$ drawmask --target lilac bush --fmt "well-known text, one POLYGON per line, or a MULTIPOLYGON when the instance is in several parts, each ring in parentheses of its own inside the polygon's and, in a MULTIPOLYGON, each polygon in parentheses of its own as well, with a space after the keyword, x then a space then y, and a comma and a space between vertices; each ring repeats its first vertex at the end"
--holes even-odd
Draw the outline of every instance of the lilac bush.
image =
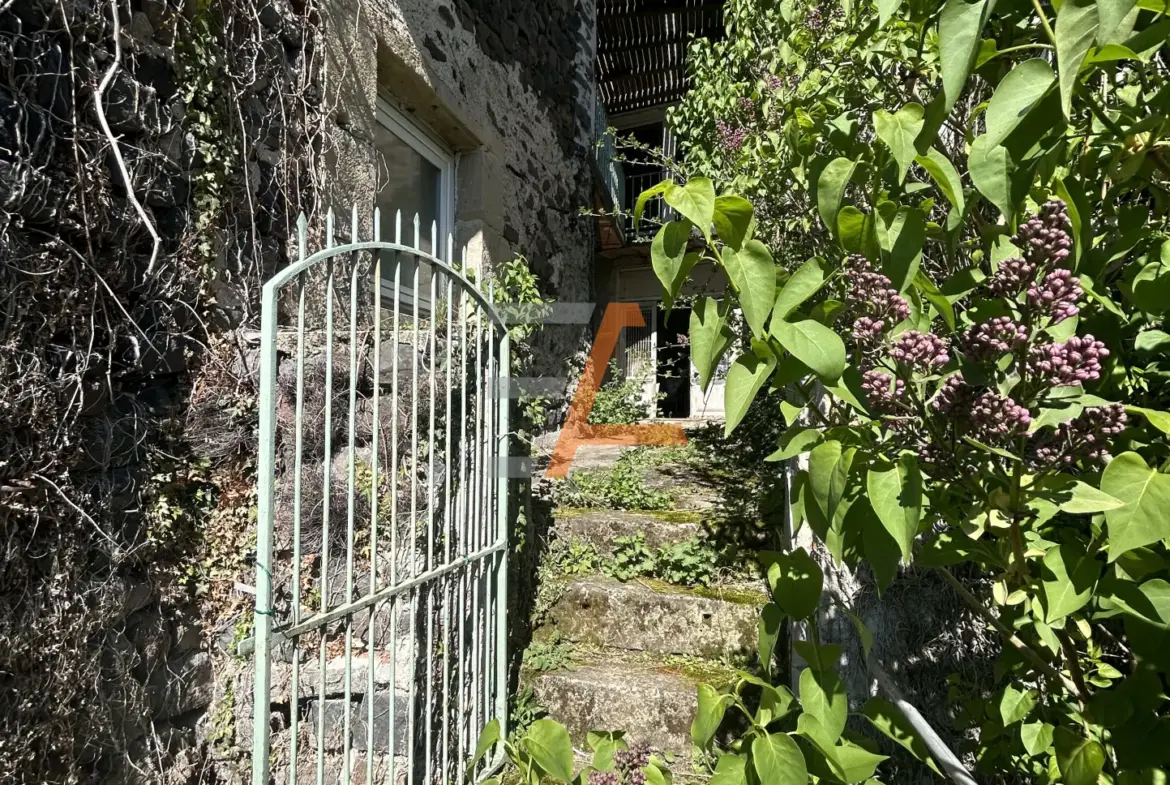
POLYGON ((1058 388, 1073 388, 1100 380, 1109 349, 1091 334, 1055 341, 1047 329, 1077 315, 1084 292, 1079 280, 1065 267, 1071 245, 1069 217, 1062 201, 1052 199, 1021 224, 1012 241, 1021 255, 1004 259, 982 289, 1010 312, 974 322, 948 337, 909 327, 909 303, 868 260, 855 254, 845 261, 844 306, 853 323, 847 335, 862 372, 860 389, 872 413, 881 418, 895 444, 917 452, 922 462, 937 472, 959 472, 971 462, 958 454, 976 448, 963 440, 1019 454, 1030 466, 1092 471, 1107 458, 1107 446, 1125 427, 1126 419, 1123 406, 1088 407, 1064 423, 1033 429, 1033 419, 1058 388), (941 374, 945 378, 932 384, 930 377, 941 374))

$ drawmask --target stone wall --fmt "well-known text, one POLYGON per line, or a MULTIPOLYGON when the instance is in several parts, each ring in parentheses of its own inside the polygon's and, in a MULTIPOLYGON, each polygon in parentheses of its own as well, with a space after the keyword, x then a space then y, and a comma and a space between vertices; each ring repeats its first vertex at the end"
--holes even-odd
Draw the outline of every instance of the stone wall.
MULTIPOLYGON (((373 145, 377 95, 387 96, 425 125, 456 153, 455 244, 467 248, 469 265, 485 272, 518 254, 525 256, 551 296, 561 301, 586 302, 592 298, 593 224, 580 211, 590 203, 595 0, 548 0, 537 9, 521 0, 334 0, 324 13, 325 37, 329 43, 325 93, 332 98, 327 158, 334 162, 332 180, 325 183, 326 200, 347 212, 352 202, 372 204, 378 157, 373 145)), ((563 376, 565 359, 581 348, 580 327, 546 329, 534 371, 563 376)))
POLYGON ((298 173, 312 144, 304 118, 312 114, 313 48, 311 8, 227 0, 206 4, 167 0, 102 3, 25 0, 0 6, 0 306, 0 555, 0 774, 4 782, 198 782, 209 770, 204 752, 218 636, 234 635, 209 623, 206 610, 231 596, 232 568, 207 533, 211 523, 248 507, 247 495, 229 490, 250 485, 246 457, 254 426, 248 374, 216 359, 232 355, 229 329, 254 320, 258 285, 286 259, 288 215, 313 193, 298 173), (194 401, 211 396, 219 411, 244 403, 211 427, 193 417, 194 401))

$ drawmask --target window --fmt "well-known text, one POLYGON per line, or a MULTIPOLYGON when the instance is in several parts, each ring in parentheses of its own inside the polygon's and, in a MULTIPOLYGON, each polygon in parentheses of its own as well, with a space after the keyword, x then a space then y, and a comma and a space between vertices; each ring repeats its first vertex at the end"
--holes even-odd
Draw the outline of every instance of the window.
MULTIPOLYGON (((379 99, 375 144, 381 159, 377 179, 376 203, 381 212, 381 236, 384 241, 394 241, 397 212, 401 211, 401 241, 403 245, 415 246, 414 218, 418 216, 418 249, 449 263, 447 237, 453 231, 454 195, 454 155, 426 129, 384 99, 379 99), (436 242, 432 244, 432 226, 436 242)), ((416 264, 418 266, 420 314, 429 313, 432 266, 415 256, 401 258, 399 307, 409 314, 414 308, 413 285, 416 264)), ((395 261, 392 253, 386 251, 382 267, 382 290, 384 298, 393 298, 395 261)), ((436 290, 441 292, 446 283, 440 278, 435 281, 436 290)))

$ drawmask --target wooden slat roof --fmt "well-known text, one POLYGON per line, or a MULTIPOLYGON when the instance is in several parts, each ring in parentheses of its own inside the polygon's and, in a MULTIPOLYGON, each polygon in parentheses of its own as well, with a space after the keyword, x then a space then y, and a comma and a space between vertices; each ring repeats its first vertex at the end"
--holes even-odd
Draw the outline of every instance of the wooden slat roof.
POLYGON ((686 88, 685 56, 688 42, 692 37, 719 37, 723 35, 723 0, 598 0, 598 50, 597 65, 600 96, 609 116, 681 100, 686 88))

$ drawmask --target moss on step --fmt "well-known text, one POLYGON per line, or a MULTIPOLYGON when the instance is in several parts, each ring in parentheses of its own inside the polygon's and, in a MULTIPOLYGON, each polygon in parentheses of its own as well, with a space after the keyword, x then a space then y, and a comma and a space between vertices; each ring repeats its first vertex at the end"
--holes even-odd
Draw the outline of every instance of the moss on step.
POLYGON ((769 598, 762 591, 742 586, 715 585, 711 586, 693 586, 687 587, 671 584, 661 580, 650 578, 643 578, 634 581, 656 592, 664 594, 682 594, 720 600, 737 604, 750 605, 762 605, 769 602, 769 598))
POLYGON ((703 684, 708 684, 718 689, 731 685, 737 677, 737 669, 727 664, 715 661, 690 657, 668 656, 663 663, 664 669, 687 679, 696 685, 703 684))
POLYGON ((612 513, 624 516, 642 516, 669 523, 701 523, 705 517, 697 511, 685 510, 613 510, 601 508, 558 506, 553 510, 553 519, 563 519, 579 517, 586 515, 601 515, 612 513))
MULTIPOLYGON (((576 652, 577 664, 582 666, 619 661, 634 666, 648 668, 682 677, 696 685, 705 683, 720 688, 730 685, 736 680, 739 668, 728 662, 687 655, 659 654, 648 652, 639 652, 603 647, 581 645, 576 652)), ((745 661, 742 666, 748 667, 745 661)))

